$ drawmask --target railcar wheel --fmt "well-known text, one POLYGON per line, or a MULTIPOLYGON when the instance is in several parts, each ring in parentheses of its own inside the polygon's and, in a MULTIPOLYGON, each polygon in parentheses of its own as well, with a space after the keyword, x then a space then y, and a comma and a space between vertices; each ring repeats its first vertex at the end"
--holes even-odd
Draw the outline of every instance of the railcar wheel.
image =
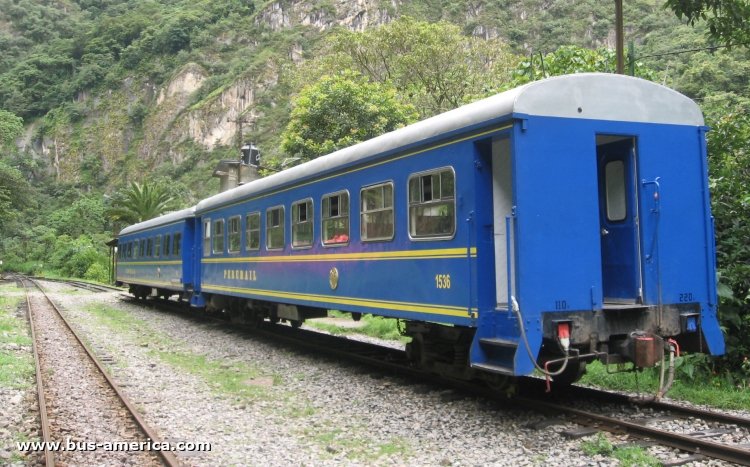
POLYGON ((247 326, 254 328, 258 328, 264 320, 263 316, 259 313, 252 310, 246 311, 247 322, 247 326))
MULTIPOLYGON (((552 377, 552 385, 558 388, 564 388, 569 386, 579 380, 586 372, 586 362, 580 361, 570 361, 565 370, 559 375, 552 377)), ((552 369, 553 373, 556 369, 552 369)))
POLYGON ((145 301, 148 295, 147 289, 143 287, 139 287, 135 290, 134 294, 137 299, 143 301, 145 301))
POLYGON ((427 363, 424 336, 422 333, 412 336, 412 341, 406 345, 406 352, 409 360, 419 368, 425 368, 427 363))
POLYGON ((303 322, 302 320, 289 320, 289 322, 292 328, 299 328, 302 326, 303 322))
POLYGON ((496 392, 505 394, 506 396, 510 397, 516 394, 518 380, 516 377, 512 376, 496 374, 485 374, 483 377, 485 382, 490 389, 496 392))

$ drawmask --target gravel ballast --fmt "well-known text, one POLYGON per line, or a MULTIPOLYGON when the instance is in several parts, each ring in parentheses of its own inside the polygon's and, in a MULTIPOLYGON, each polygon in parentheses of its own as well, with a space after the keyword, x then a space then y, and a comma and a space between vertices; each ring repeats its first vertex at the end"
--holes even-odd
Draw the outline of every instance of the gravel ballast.
MULTIPOLYGON (((451 466, 498 465, 611 465, 617 461, 606 456, 588 456, 581 450, 581 440, 564 437, 559 432, 578 426, 567 422, 540 423, 546 418, 538 413, 502 408, 491 402, 463 397, 450 391, 389 377, 362 367, 296 351, 279 344, 173 313, 164 313, 119 300, 119 292, 94 294, 75 291, 68 285, 48 283, 49 295, 63 306, 67 316, 104 359, 128 396, 140 407, 147 421, 167 440, 211 443, 211 452, 177 452, 177 457, 188 465, 428 465, 451 466)), ((625 436, 608 436, 614 445, 631 441, 625 436)), ((717 461, 703 461, 691 465, 724 465, 717 461)), ((669 452, 664 448, 649 448, 657 452, 669 452)))

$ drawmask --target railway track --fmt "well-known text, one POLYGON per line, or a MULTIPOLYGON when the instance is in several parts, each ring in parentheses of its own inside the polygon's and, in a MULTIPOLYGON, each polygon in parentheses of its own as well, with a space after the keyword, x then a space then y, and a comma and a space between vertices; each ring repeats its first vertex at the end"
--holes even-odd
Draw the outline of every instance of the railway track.
POLYGON ((72 286, 78 288, 93 292, 105 292, 122 291, 125 289, 118 287, 110 286, 99 284, 94 284, 89 282, 65 279, 57 279, 41 277, 37 277, 36 279, 50 282, 55 282, 67 284, 72 286))
POLYGON ((57 461, 65 465, 121 465, 126 464, 179 466, 180 462, 171 451, 148 451, 148 447, 162 443, 157 433, 147 423, 109 375, 93 353, 70 325, 58 307, 52 302, 38 283, 28 278, 20 277, 16 280, 26 289, 27 311, 32 334, 42 437, 44 444, 44 459, 47 466, 54 466, 57 461), (115 443, 123 443, 116 447, 112 448, 115 443))
POLYGON ((593 430, 606 431, 617 434, 627 434, 644 440, 643 445, 659 444, 690 453, 690 456, 677 459, 662 459, 663 465, 678 465, 692 461, 701 461, 707 458, 718 459, 740 465, 750 465, 750 418, 736 416, 710 410, 700 409, 659 401, 643 403, 619 394, 589 388, 573 387, 561 397, 551 400, 536 394, 529 397, 517 397, 512 400, 519 405, 554 416, 564 416, 568 419, 591 429, 569 432, 570 436, 591 434, 593 430), (723 438, 742 439, 742 443, 717 441, 723 438), (694 428, 696 421, 704 427, 700 429, 694 428))
MULTIPOLYGON (((660 401, 639 401, 618 393, 574 386, 567 391, 553 393, 552 397, 544 392, 544 381, 532 378, 521 378, 518 396, 510 399, 494 390, 482 385, 447 379, 412 368, 404 351, 308 330, 275 325, 266 322, 257 327, 244 330, 256 337, 260 336, 270 341, 324 354, 339 360, 357 362, 424 383, 428 381, 441 386, 447 386, 462 394, 489 399, 507 407, 522 407, 553 417, 562 417, 583 426, 619 434, 625 433, 644 440, 644 444, 658 444, 689 453, 689 457, 662 460, 665 465, 674 465, 709 458, 719 459, 740 465, 750 465, 750 418, 660 401), (691 419, 709 425, 710 429, 675 431, 664 427, 671 424, 679 426, 679 420, 691 419), (715 440, 731 433, 744 440, 743 445, 723 443, 715 440), (635 413, 633 417, 623 417, 623 412, 635 413), (643 415, 646 408, 652 415, 643 415)), ((123 293, 123 299, 163 310, 184 313, 186 308, 174 301, 139 301, 123 293)), ((236 331, 236 325, 217 318, 229 330, 236 331)), ((202 320, 207 319, 206 314, 190 313, 202 320)))

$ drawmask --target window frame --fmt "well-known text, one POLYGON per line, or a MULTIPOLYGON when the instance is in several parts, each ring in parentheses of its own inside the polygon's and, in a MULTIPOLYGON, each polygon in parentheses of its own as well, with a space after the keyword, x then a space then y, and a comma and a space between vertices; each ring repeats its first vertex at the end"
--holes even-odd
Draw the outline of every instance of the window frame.
POLYGON ((212 223, 213 232, 212 234, 211 251, 213 255, 222 255, 226 253, 227 242, 226 241, 226 219, 222 217, 222 218, 215 219, 212 223), (217 247, 217 243, 220 239, 221 243, 221 251, 217 247), (219 224, 221 227, 221 231, 219 235, 217 232, 217 227, 219 224))
POLYGON ((153 257, 156 258, 160 258, 161 256, 161 252, 162 236, 161 234, 154 236, 154 246, 153 257))
MULTIPOLYGON (((407 221, 407 231, 410 241, 414 242, 427 241, 434 241, 438 240, 442 241, 455 239, 458 227, 457 218, 458 214, 457 197, 457 183, 455 169, 453 166, 444 166, 410 174, 407 179, 406 188, 406 193, 407 207, 406 211, 407 221), (438 234, 426 236, 412 236, 411 219, 412 206, 422 206, 432 204, 441 204, 447 202, 441 197, 436 201, 432 200, 427 202, 421 201, 422 195, 422 188, 420 183, 420 201, 413 204, 411 200, 410 183, 415 178, 420 178, 426 175, 440 174, 446 171, 450 171, 453 176, 453 195, 452 199, 453 207, 453 226, 452 233, 448 235, 442 234, 438 234)), ((441 185, 441 196, 442 194, 442 180, 439 176, 439 182, 441 185)))
POLYGON ((392 241, 395 237, 396 227, 395 204, 395 185, 392 179, 387 181, 381 182, 361 187, 360 190, 359 208, 360 224, 360 241, 364 243, 367 242, 385 242, 392 241), (392 204, 390 208, 393 228, 390 237, 364 238, 362 229, 365 224, 362 219, 366 213, 382 212, 388 210, 388 208, 381 208, 368 211, 363 211, 363 204, 364 198, 363 193, 368 190, 385 187, 386 186, 391 186, 391 200, 392 204))
POLYGON ((351 240, 351 196, 349 190, 346 189, 335 192, 324 194, 321 198, 320 239, 321 245, 326 248, 332 248, 346 246, 350 244, 351 240), (336 196, 340 196, 345 194, 347 198, 347 205, 346 220, 348 241, 344 242, 332 242, 326 243, 324 239, 325 231, 324 222, 327 220, 333 220, 342 218, 340 205, 339 208, 339 216, 335 217, 325 217, 324 208, 324 200, 336 196))
POLYGON ((203 257, 211 257, 212 244, 211 240, 212 234, 212 222, 211 218, 203 218, 202 237, 202 249, 203 257))
POLYGON ((622 223, 627 220, 629 207, 628 198, 628 180, 625 161, 619 159, 615 159, 607 162, 604 167, 604 175, 605 181, 604 185, 605 197, 605 208, 607 221, 613 223, 622 223), (618 172, 614 173, 610 168, 618 167, 618 172))
POLYGON ((171 256, 171 250, 172 234, 168 233, 164 235, 163 246, 163 257, 167 258, 171 256))
POLYGON ((181 252, 182 248, 181 249, 182 232, 175 232, 172 237, 173 239, 173 243, 171 251, 172 255, 172 256, 180 258, 179 257, 181 256, 181 252))
POLYGON ((286 248, 285 215, 285 205, 277 205, 269 207, 265 210, 266 216, 266 236, 265 243, 266 251, 282 251, 286 248), (271 248, 269 245, 269 241, 271 237, 268 230, 272 228, 280 228, 282 235, 282 245, 279 247, 275 247, 271 248), (268 220, 268 216, 270 212, 278 210, 280 211, 279 220, 281 224, 278 226, 272 226, 268 220))
POLYGON ((312 198, 310 197, 291 203, 290 217, 291 231, 291 239, 290 244, 293 250, 299 250, 312 248, 315 238, 315 234, 314 223, 315 219, 314 212, 314 203, 312 198), (309 243, 299 245, 295 245, 295 227, 303 224, 309 224, 310 228, 310 238, 309 243), (303 222, 299 222, 295 217, 295 208, 297 208, 297 214, 299 214, 298 207, 303 204, 307 205, 309 202, 309 205, 306 209, 307 217, 308 219, 303 222))
POLYGON ((259 251, 261 246, 262 217, 260 211, 253 211, 245 214, 245 240, 244 245, 245 251, 259 251), (258 242, 256 247, 252 248, 249 243, 250 233, 256 231, 256 229, 250 230, 250 225, 249 221, 250 217, 256 215, 258 219, 258 223, 257 234, 258 242))
POLYGON ((242 246, 242 215, 236 215, 228 218, 227 235, 227 242, 226 249, 229 254, 236 254, 240 253, 242 246), (232 250, 232 224, 236 220, 237 230, 234 234, 236 235, 237 248, 232 250))

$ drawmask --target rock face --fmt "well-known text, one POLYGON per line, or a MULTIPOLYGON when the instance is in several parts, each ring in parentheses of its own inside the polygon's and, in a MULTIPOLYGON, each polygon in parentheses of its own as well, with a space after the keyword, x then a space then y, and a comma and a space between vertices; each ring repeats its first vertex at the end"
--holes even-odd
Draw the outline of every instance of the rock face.
MULTIPOLYGON (((198 63, 187 63, 160 87, 139 77, 127 78, 118 89, 105 91, 101 94, 81 92, 75 102, 88 110, 78 122, 57 122, 38 139, 30 129, 18 142, 19 146, 38 159, 43 160, 48 172, 61 181, 80 181, 81 168, 95 155, 104 173, 111 171, 135 145, 140 167, 155 167, 166 162, 178 165, 186 160, 183 143, 193 143, 209 151, 219 146, 234 146, 239 142, 238 133, 248 131, 261 114, 258 108, 259 97, 278 83, 279 71, 277 64, 268 63, 264 70, 242 76, 228 86, 214 90, 205 96, 200 96, 201 88, 212 74, 198 63)), ((257 27, 272 34, 303 25, 323 32, 339 26, 359 31, 391 21, 399 5, 398 1, 364 0, 334 0, 322 3, 305 0, 284 0, 268 4, 252 18, 257 27)), ((295 42, 289 45, 288 55, 294 64, 303 61, 302 43, 295 42)), ((247 51, 249 55, 263 53, 251 43, 247 51)), ((232 39, 216 37, 217 44, 225 44, 232 39)))
POLYGON ((312 26, 322 30, 329 29, 335 26, 340 26, 357 31, 389 22, 392 18, 391 11, 395 11, 399 2, 393 1, 389 3, 376 0, 335 0, 329 3, 324 3, 304 1, 277 1, 267 6, 256 18, 256 25, 268 26, 273 32, 288 28, 298 24, 312 26))
MULTIPOLYGON (((237 136, 242 127, 247 128, 258 118, 257 96, 276 85, 278 81, 278 71, 270 64, 260 77, 242 78, 225 88, 213 93, 199 102, 194 102, 193 96, 209 76, 206 70, 196 64, 186 64, 159 92, 152 111, 144 126, 144 139, 139 152, 142 158, 163 162, 167 155, 175 165, 181 163, 185 157, 174 149, 175 145, 189 140, 209 150, 221 145, 230 146, 238 142, 237 136)), ((384 3, 376 0, 339 0, 322 6, 309 1, 274 2, 257 14, 255 21, 257 26, 265 27, 274 32, 300 25, 315 27, 321 31, 340 26, 359 31, 392 21, 391 11, 398 5, 394 2, 391 8, 384 8, 384 3)), ((293 44, 289 52, 294 62, 300 61, 302 53, 299 44, 293 44)))
MULTIPOLYGON (((159 151, 161 141, 171 140, 170 135, 172 127, 191 102, 192 95, 199 90, 208 75, 205 69, 195 63, 188 63, 159 91, 150 115, 144 123, 144 140, 139 149, 140 157, 162 162, 164 154, 159 151)), ((180 158, 171 154, 173 163, 181 162, 180 158)))

